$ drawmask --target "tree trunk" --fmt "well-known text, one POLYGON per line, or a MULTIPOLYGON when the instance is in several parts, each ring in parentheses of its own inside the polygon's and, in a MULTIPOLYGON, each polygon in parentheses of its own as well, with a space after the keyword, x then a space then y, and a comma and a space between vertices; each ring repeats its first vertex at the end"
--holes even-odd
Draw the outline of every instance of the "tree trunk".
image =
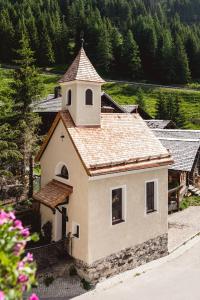
POLYGON ((33 194, 33 159, 32 154, 29 158, 29 186, 28 197, 31 198, 32 198, 33 194))

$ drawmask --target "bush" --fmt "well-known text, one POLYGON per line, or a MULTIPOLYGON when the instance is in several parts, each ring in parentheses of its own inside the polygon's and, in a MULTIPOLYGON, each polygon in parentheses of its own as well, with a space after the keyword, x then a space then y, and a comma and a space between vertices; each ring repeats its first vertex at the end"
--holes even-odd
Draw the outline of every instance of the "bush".
POLYGON ((74 276, 77 275, 77 271, 75 267, 73 265, 71 266, 70 266, 69 270, 69 274, 70 276, 74 276))
POLYGON ((54 277, 52 276, 46 276, 44 280, 44 283, 46 287, 50 286, 54 280, 54 277))
POLYGON ((44 236, 44 240, 46 243, 50 243, 52 238, 52 223, 49 221, 45 223, 42 227, 43 234, 44 236))
POLYGON ((91 288, 91 283, 87 281, 83 278, 81 281, 82 284, 84 289, 86 290, 90 290, 92 287, 91 288))
POLYGON ((189 207, 189 202, 188 198, 185 198, 181 201, 180 206, 180 210, 183 210, 189 207))
MULTIPOLYGON (((33 261, 33 256, 30 252, 25 255, 25 247, 27 242, 31 240, 35 240, 38 238, 35 236, 30 236, 29 230, 23 227, 21 221, 16 219, 15 214, 11 211, 5 211, 1 209, 0 212, 0 300, 21 300, 23 297, 23 293, 30 290, 33 284, 35 284, 35 275, 36 267, 33 261)), ((29 299, 33 300, 37 300, 38 298, 34 293, 29 299)))

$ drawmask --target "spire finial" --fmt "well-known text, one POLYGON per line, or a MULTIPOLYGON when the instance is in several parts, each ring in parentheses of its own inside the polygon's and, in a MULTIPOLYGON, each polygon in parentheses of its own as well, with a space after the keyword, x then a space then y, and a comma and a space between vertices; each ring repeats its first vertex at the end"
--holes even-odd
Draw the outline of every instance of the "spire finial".
POLYGON ((81 46, 83 49, 84 43, 84 38, 82 36, 81 41, 81 46))
POLYGON ((80 35, 81 45, 82 49, 84 45, 84 33, 85 32, 81 31, 80 35))

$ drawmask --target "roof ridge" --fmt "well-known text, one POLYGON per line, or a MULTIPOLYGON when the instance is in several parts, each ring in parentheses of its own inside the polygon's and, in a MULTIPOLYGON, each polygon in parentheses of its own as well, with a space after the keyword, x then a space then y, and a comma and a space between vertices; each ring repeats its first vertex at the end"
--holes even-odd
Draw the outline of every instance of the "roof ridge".
POLYGON ((167 138, 163 137, 160 137, 158 136, 156 137, 160 140, 169 140, 178 141, 193 142, 199 142, 200 144, 200 138, 198 139, 194 139, 180 138, 165 137, 167 138))

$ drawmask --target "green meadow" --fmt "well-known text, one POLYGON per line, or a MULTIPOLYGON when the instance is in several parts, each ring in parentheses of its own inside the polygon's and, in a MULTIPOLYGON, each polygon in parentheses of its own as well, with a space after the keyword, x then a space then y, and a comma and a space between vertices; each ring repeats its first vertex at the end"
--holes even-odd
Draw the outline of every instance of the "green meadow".
MULTIPOLYGON (((182 109, 184 113, 187 120, 186 128, 191 129, 200 129, 200 91, 195 88, 198 86, 190 84, 189 88, 194 88, 193 90, 169 88, 149 86, 145 85, 141 85, 124 83, 119 83, 111 82, 103 85, 103 90, 111 96, 114 100, 120 104, 133 104, 136 102, 138 87, 142 88, 144 92, 144 97, 146 101, 147 111, 153 118, 155 115, 156 105, 156 101, 160 93, 165 93, 174 95, 178 95, 182 102, 182 109)), ((60 75, 51 74, 45 73, 41 73, 41 79, 44 85, 43 95, 41 96, 46 96, 50 93, 54 93, 54 88, 57 84, 60 75)), ((9 85, 12 80, 12 69, 6 69, 0 68, 0 93, 4 93, 9 92, 9 85)))

